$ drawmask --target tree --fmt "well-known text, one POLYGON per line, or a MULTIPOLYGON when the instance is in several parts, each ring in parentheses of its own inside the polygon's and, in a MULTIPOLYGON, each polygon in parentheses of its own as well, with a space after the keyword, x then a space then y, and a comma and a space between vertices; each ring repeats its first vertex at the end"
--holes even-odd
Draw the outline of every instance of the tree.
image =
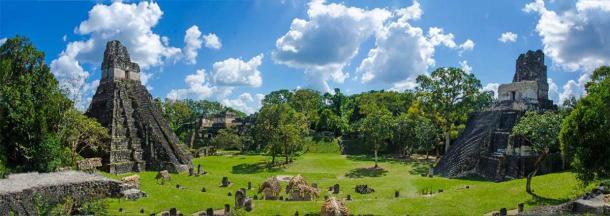
POLYGON ((535 169, 527 175, 526 191, 532 195, 531 184, 532 179, 539 170, 541 164, 552 149, 558 149, 558 137, 562 122, 562 115, 552 112, 547 112, 540 114, 533 112, 527 112, 512 129, 512 134, 513 138, 522 138, 530 144, 533 151, 539 155, 534 165, 535 169))
POLYGON ((610 178, 610 74, 610 67, 605 66, 596 69, 591 77, 591 81, 586 84, 587 95, 583 96, 576 104, 572 112, 566 117, 561 128, 560 137, 561 147, 564 158, 573 158, 571 164, 580 180, 586 183, 596 179, 610 178))
POLYGON ((392 116, 390 112, 386 110, 382 109, 378 109, 371 113, 364 118, 359 122, 359 131, 364 139, 366 145, 370 146, 374 153, 375 167, 376 169, 378 166, 378 152, 383 149, 387 145, 387 141, 391 139, 392 133, 392 116))
POLYGON ((286 105, 280 105, 280 116, 278 128, 279 130, 279 137, 283 145, 284 154, 285 158, 285 163, 289 162, 294 153, 300 149, 303 138, 307 133, 309 129, 306 117, 301 113, 296 111, 290 107, 286 105))
POLYGON ((75 109, 69 109, 65 114, 61 126, 60 134, 61 142, 70 149, 72 166, 76 164, 77 156, 83 152, 88 151, 90 155, 100 155, 101 152, 109 152, 109 146, 110 137, 107 129, 102 126, 95 120, 87 117, 77 110, 75 109))
POLYGON ((437 142, 438 131, 430 119, 416 113, 408 112, 410 113, 403 113, 397 117, 392 138, 401 148, 407 157, 412 153, 416 151, 422 151, 426 152, 426 158, 428 158, 429 152, 437 142))
POLYGON ((451 68, 439 68, 432 72, 430 76, 420 75, 416 80, 419 86, 417 88, 421 100, 425 105, 428 112, 442 131, 445 142, 445 152, 448 151, 451 141, 451 132, 457 130, 459 125, 465 123, 469 113, 474 111, 483 106, 489 101, 489 94, 480 91, 481 87, 480 81, 472 74, 464 72, 462 69, 450 67, 451 68))
POLYGON ((263 147, 271 154, 272 158, 271 165, 275 164, 275 159, 280 150, 279 143, 279 114, 278 109, 279 105, 275 104, 269 104, 263 106, 257 115, 256 122, 253 131, 254 140, 258 145, 257 150, 259 150, 263 147))
POLYGON ((319 119, 318 111, 322 106, 322 98, 319 92, 309 89, 300 89, 295 91, 289 99, 288 102, 292 108, 294 108, 296 111, 304 114, 311 128, 313 128, 317 123, 319 119))
POLYGON ((27 38, 15 37, 7 40, 0 48, 0 144, 0 167, 6 166, 7 169, 18 171, 52 171, 66 163, 69 155, 66 147, 62 145, 57 134, 64 112, 72 107, 72 102, 62 94, 54 77, 49 68, 44 62, 44 53, 36 49, 27 38))
POLYGON ((213 139, 212 143, 215 147, 219 148, 228 149, 236 149, 243 150, 243 141, 242 137, 237 134, 234 130, 228 129, 221 129, 213 139))
POLYGON ((283 152, 286 162, 288 162, 293 153, 299 149, 299 144, 308 130, 307 122, 304 115, 296 111, 286 103, 282 104, 265 104, 257 116, 256 124, 254 130, 255 138, 257 142, 264 143, 272 157, 272 164, 275 164, 275 159, 277 155, 283 152))
POLYGON ((286 89, 282 89, 280 90, 272 91, 272 92, 266 95, 265 96, 262 101, 262 105, 279 104, 288 103, 293 94, 292 92, 286 89))
POLYGON ((162 104, 162 109, 164 117, 169 121, 170 128, 174 131, 175 134, 179 137, 181 141, 186 143, 187 139, 191 132, 195 127, 198 115, 192 111, 187 102, 183 100, 165 100, 162 104))

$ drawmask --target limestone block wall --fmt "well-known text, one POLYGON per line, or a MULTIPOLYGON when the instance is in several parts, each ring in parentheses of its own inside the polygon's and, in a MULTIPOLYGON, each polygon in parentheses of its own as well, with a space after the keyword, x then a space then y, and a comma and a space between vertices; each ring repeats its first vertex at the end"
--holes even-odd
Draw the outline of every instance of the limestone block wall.
POLYGON ((498 101, 526 101, 532 103, 538 103, 538 99, 548 99, 548 85, 544 85, 536 81, 521 81, 507 84, 503 84, 499 86, 498 91, 498 101))
POLYGON ((0 180, 0 215, 9 215, 10 211, 18 215, 37 215, 36 203, 39 202, 54 204, 63 202, 66 198, 70 197, 78 204, 88 201, 109 197, 120 197, 122 192, 127 186, 118 181, 94 174, 89 174, 76 171, 63 171, 65 172, 47 173, 30 173, 11 175, 6 179, 0 180))

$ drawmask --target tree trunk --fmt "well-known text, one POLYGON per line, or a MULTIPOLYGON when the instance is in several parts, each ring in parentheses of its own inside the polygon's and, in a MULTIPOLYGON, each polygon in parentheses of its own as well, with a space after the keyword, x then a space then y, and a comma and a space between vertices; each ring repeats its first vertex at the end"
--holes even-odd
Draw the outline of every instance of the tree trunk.
POLYGON ((526 192, 529 194, 534 195, 531 189, 531 183, 532 179, 536 174, 539 171, 541 162, 544 160, 548 153, 548 150, 545 150, 538 158, 535 163, 534 165, 535 167, 534 171, 533 171, 527 175, 526 188, 526 192))
POLYGON ((451 140, 450 133, 449 131, 446 131, 444 135, 445 137, 445 155, 449 150, 451 140))
POLYGON ((377 168, 378 166, 378 151, 376 148, 374 151, 374 154, 375 166, 373 167, 377 168))
POLYGON ((426 155, 425 159, 427 160, 429 157, 429 152, 430 151, 426 150, 426 155))
POLYGON ((275 147, 272 147, 272 159, 271 166, 274 166, 275 165, 275 161, 276 153, 275 147))

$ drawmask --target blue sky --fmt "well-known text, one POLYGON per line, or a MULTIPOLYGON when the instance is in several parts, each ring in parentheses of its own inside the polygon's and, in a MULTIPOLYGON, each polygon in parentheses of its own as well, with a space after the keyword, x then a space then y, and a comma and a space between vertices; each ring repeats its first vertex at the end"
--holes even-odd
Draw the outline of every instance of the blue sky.
POLYGON ((438 67, 452 66, 470 68, 487 89, 493 90, 499 84, 512 81, 516 57, 527 50, 544 49, 548 68, 548 77, 552 80, 550 94, 552 100, 560 101, 571 95, 580 95, 584 93, 583 87, 593 67, 610 64, 610 0, 543 1, 539 0, 478 1, 390 1, 370 0, 348 1, 313 1, 262 0, 258 1, 169 1, 147 2, 51 1, 0 1, 0 39, 22 34, 30 38, 38 48, 46 53, 46 60, 62 85, 82 110, 86 108, 100 78, 99 69, 105 41, 119 38, 128 48, 133 60, 140 64, 147 78, 146 85, 154 97, 187 98, 216 100, 250 113, 259 108, 261 96, 277 89, 313 88, 322 91, 338 87, 348 94, 371 90, 385 89, 402 90, 413 87, 413 80, 417 75, 427 73, 438 67))

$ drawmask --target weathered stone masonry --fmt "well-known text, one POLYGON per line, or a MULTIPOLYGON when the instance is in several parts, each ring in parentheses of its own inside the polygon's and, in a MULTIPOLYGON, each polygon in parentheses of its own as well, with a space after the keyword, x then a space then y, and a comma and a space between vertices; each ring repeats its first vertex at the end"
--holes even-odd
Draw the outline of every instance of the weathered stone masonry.
POLYGON ((0 216, 9 215, 9 211, 17 214, 15 215, 37 215, 36 202, 55 204, 63 202, 65 198, 70 198, 78 204, 88 201, 109 197, 123 197, 122 192, 130 188, 129 186, 117 181, 99 175, 86 173, 75 171, 63 171, 65 172, 47 173, 42 174, 36 173, 27 173, 10 175, 7 179, 0 180, 0 216))
POLYGON ((172 172, 179 172, 188 171, 192 166, 190 154, 180 145, 177 137, 169 127, 168 123, 162 116, 152 97, 145 87, 140 83, 139 66, 131 61, 126 48, 118 41, 111 41, 107 43, 102 66, 102 79, 86 114, 96 119, 105 127, 110 129, 111 137, 111 142, 106 155, 102 155, 104 165, 103 169, 111 173, 139 172, 145 170, 162 170, 166 169, 172 172))

